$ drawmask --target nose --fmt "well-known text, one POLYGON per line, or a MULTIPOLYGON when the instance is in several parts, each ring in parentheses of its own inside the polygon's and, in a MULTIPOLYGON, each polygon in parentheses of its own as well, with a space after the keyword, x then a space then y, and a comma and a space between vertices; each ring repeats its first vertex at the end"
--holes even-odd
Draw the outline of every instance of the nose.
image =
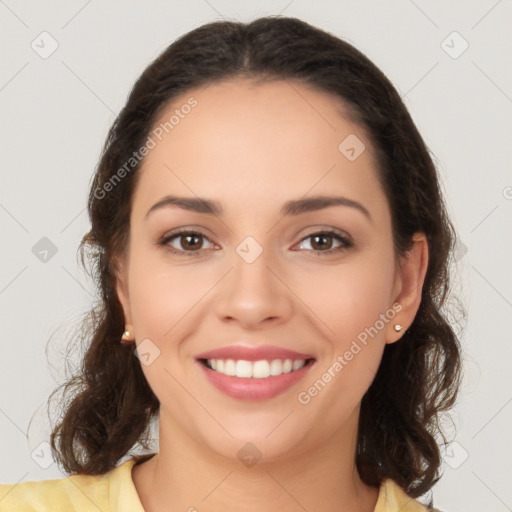
POLYGON ((255 330, 270 323, 279 324, 287 321, 293 313, 293 293, 289 283, 286 283, 287 276, 281 265, 277 264, 275 259, 268 258, 270 251, 264 250, 255 260, 250 263, 236 253, 233 259, 233 268, 225 277, 215 300, 217 314, 221 321, 239 324, 239 328, 255 330))

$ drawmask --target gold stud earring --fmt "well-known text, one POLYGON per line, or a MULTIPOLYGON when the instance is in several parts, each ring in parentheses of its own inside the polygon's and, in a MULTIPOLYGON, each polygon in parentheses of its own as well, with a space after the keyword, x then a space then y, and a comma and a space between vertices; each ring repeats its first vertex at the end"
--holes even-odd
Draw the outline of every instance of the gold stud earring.
POLYGON ((403 326, 399 324, 395 324, 394 326, 394 330, 397 332, 400 332, 402 330, 403 326))
POLYGON ((129 344, 134 340, 133 337, 133 336, 129 329, 126 329, 123 334, 121 338, 121 343, 124 344, 129 344))

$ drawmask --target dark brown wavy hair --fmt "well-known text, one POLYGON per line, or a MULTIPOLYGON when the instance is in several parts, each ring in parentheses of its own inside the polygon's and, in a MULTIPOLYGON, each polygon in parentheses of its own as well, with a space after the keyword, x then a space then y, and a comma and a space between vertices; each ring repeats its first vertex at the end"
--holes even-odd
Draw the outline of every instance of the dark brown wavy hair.
POLYGON ((264 82, 278 79, 308 85, 341 99, 351 117, 367 134, 376 155, 378 173, 392 211, 392 229, 396 254, 401 256, 412 247, 413 233, 425 232, 429 248, 429 260, 419 309, 414 320, 399 342, 386 345, 376 377, 361 401, 356 462, 360 476, 366 484, 378 487, 384 478, 391 478, 414 499, 426 493, 439 479, 441 462, 438 435, 446 442, 440 419, 455 403, 461 379, 461 351, 458 336, 444 312, 450 293, 449 267, 457 238, 445 208, 436 167, 400 96, 388 79, 366 56, 345 41, 297 19, 271 16, 244 23, 225 20, 206 24, 178 38, 146 68, 133 87, 125 105, 110 128, 87 200, 91 229, 83 238, 79 250, 81 261, 91 263, 91 274, 99 285, 100 299, 81 325, 87 349, 75 374, 50 395, 61 389, 66 397, 58 424, 52 426, 51 444, 55 460, 68 473, 100 475, 114 468, 136 444, 147 448, 149 424, 159 414, 159 401, 148 384, 131 346, 119 344, 126 322, 115 290, 115 260, 126 248, 132 197, 137 181, 139 163, 113 187, 104 187, 142 145, 143 146, 160 114, 175 96, 196 87, 240 76, 264 82))

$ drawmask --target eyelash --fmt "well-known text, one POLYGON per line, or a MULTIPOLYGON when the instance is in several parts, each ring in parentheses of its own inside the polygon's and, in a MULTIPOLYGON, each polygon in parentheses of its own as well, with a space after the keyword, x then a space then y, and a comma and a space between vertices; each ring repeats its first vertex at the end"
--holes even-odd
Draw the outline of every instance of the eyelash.
MULTIPOLYGON (((199 256, 203 250, 203 249, 192 251, 179 250, 169 245, 169 242, 181 236, 188 235, 198 235, 211 242, 207 236, 198 231, 191 231, 183 230, 177 232, 166 234, 159 240, 158 245, 163 247, 170 252, 185 257, 199 256)), ((320 256, 331 255, 354 247, 354 243, 348 238, 332 230, 325 230, 312 233, 300 240, 302 242, 317 235, 327 235, 343 243, 340 246, 324 251, 308 249, 309 252, 312 252, 320 256)))

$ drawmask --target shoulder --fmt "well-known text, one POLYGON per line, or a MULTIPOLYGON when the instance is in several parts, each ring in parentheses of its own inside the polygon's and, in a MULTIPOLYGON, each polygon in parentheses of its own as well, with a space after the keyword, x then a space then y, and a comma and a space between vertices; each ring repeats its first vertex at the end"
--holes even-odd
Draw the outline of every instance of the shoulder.
POLYGON ((384 480, 381 484, 377 503, 374 512, 435 512, 436 510, 427 507, 417 500, 411 497, 394 481, 388 478, 384 480))
POLYGON ((27 481, 14 484, 0 484, 0 512, 46 512, 50 510, 65 510, 69 512, 85 512, 93 509, 105 512, 117 512, 121 510, 125 512, 143 512, 142 507, 138 508, 140 504, 131 476, 131 469, 136 460, 130 459, 103 475, 72 475, 62 479, 57 479, 37 481, 27 481), (130 506, 124 506, 124 499, 130 496, 130 491, 136 495, 131 494, 130 506))

